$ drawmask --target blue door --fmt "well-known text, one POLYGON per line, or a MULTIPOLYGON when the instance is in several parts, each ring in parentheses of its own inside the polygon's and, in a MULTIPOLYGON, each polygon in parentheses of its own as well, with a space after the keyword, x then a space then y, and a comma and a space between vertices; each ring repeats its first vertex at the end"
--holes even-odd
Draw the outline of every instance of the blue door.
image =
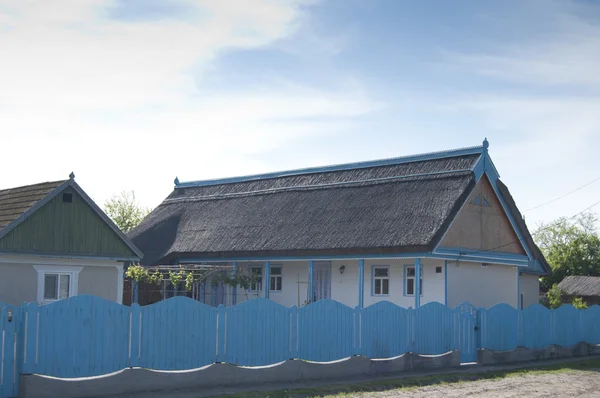
POLYGON ((460 352, 461 359, 461 363, 472 363, 477 362, 477 336, 478 332, 477 323, 477 309, 472 305, 468 303, 463 303, 456 309, 457 313, 458 339, 458 348, 460 352))

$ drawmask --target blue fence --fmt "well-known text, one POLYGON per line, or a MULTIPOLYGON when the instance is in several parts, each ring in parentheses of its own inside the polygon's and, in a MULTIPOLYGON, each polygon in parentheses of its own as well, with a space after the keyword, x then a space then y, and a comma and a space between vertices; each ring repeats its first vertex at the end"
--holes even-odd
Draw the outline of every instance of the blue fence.
POLYGON ((260 366, 278 363, 293 358, 321 362, 334 361, 354 355, 362 355, 371 358, 391 358, 409 352, 427 355, 438 355, 459 349, 463 362, 476 361, 478 349, 510 350, 520 346, 528 348, 544 348, 550 345, 571 346, 580 342, 600 345, 600 307, 594 306, 586 310, 578 310, 568 304, 554 311, 536 304, 521 311, 504 304, 487 309, 478 309, 467 303, 452 309, 438 303, 429 303, 417 309, 405 309, 388 302, 380 302, 364 309, 348 307, 336 301, 322 300, 301 308, 287 308, 266 299, 254 299, 235 306, 214 308, 185 297, 176 297, 145 307, 120 305, 92 296, 79 296, 43 306, 32 303, 19 307, 0 304, 0 398, 17 396, 18 375, 35 373, 64 378, 95 376, 114 372, 130 366, 161 370, 181 370, 194 369, 217 362, 225 362, 243 366, 260 366))

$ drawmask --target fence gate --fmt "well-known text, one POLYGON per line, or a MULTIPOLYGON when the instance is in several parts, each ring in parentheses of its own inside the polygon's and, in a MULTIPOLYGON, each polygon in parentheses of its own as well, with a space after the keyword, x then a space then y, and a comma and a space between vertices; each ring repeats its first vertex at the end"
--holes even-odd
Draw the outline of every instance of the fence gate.
POLYGON ((19 363, 17 355, 19 351, 19 340, 21 308, 17 306, 13 306, 0 303, 0 398, 10 398, 18 396, 19 374, 19 363))
POLYGON ((468 303, 462 303, 456 310, 458 329, 458 346, 460 353, 461 363, 470 363, 477 362, 477 336, 478 332, 477 327, 477 309, 472 305, 468 303))

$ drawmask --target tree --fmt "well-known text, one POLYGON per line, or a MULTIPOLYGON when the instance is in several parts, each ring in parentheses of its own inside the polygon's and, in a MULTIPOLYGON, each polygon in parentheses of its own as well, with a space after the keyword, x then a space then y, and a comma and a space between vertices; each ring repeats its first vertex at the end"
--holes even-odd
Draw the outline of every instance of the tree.
POLYGON ((106 201, 104 211, 122 231, 122 232, 127 233, 139 224, 148 214, 151 210, 141 207, 136 201, 134 191, 124 191, 118 195, 114 195, 106 201))
POLYGON ((573 220, 562 218, 554 222, 542 225, 534 235, 539 246, 552 269, 552 275, 542 278, 542 284, 544 288, 549 289, 555 284, 559 283, 567 276, 573 275, 594 276, 600 276, 600 239, 596 228, 597 218, 593 213, 585 213, 573 220))
POLYGON ((571 300, 571 304, 576 308, 581 310, 582 309, 587 309, 588 307, 587 303, 580 297, 576 298, 574 298, 571 300))
POLYGON ((555 284, 550 288, 546 294, 547 300, 547 307, 553 309, 559 308, 563 303, 564 292, 555 284))

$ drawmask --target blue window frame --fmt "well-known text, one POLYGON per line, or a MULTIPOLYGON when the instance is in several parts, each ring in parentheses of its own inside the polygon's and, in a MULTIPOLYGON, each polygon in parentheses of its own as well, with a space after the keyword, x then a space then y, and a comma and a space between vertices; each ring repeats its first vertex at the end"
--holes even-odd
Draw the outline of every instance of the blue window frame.
MULTIPOLYGON (((415 296, 415 291, 416 267, 413 265, 404 265, 404 296, 415 296)), ((423 296, 423 268, 421 265, 420 274, 420 296, 423 296)))
POLYGON ((272 292, 281 292, 282 290, 282 266, 280 265, 271 265, 270 268, 270 273, 269 290, 272 292))
POLYGON ((388 296, 390 291, 390 267, 387 265, 373 265, 371 269, 371 296, 388 296))
POLYGON ((253 292, 257 292, 262 291, 263 287, 262 288, 263 282, 263 269, 262 265, 252 265, 248 267, 250 276, 253 277, 248 291, 253 292))

